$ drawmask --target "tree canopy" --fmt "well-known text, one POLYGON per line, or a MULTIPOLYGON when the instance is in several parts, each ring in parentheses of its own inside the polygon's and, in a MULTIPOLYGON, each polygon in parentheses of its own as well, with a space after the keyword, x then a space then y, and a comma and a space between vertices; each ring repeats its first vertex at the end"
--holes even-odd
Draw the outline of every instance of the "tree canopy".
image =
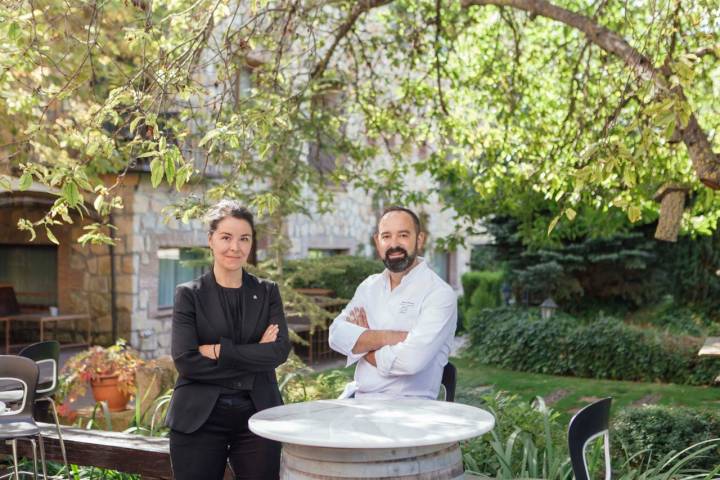
MULTIPOLYGON (((34 181, 58 188, 60 196, 45 218, 37 222, 21 221, 19 227, 30 231, 70 220, 68 212, 92 204, 103 215, 120 206, 112 187, 137 162, 149 162, 153 184, 170 183, 180 190, 189 182, 202 182, 208 167, 221 166, 225 181, 210 183, 205 198, 187 196, 174 212, 184 220, 200 213, 206 200, 230 195, 253 201, 258 210, 272 212, 277 232, 285 214, 306 211, 309 191, 320 209, 329 208, 332 190, 325 188, 329 180, 364 188, 374 195, 415 203, 428 201, 428 192, 407 188, 408 176, 427 175, 436 182, 431 190, 457 211, 460 226, 472 232, 477 220, 501 212, 518 218, 528 239, 541 242, 549 239, 614 231, 630 223, 655 221, 660 211, 654 195, 662 185, 678 185, 685 194, 684 232, 708 233, 717 227, 720 205, 715 189, 720 188, 717 129, 720 122, 720 6, 717 0, 643 0, 627 2, 568 0, 467 0, 325 1, 135 0, 123 2, 90 0, 19 0, 0 4, 0 157, 12 166, 20 190, 34 181)), ((90 228, 82 241, 108 242, 99 223, 90 228)), ((10 175, 0 176, 0 187, 11 188, 10 175)))

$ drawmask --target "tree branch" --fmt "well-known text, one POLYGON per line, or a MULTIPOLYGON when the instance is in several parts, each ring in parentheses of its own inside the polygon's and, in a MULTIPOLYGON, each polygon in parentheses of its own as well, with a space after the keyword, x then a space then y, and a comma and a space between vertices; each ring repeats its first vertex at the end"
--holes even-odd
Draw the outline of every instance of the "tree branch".
POLYGON ((351 30, 360 16, 365 13, 375 8, 392 3, 393 0, 361 0, 356 2, 346 20, 340 27, 325 55, 314 67, 310 75, 310 80, 316 80, 324 73, 339 43, 351 30))
POLYGON ((442 111, 445 116, 449 115, 445 101, 442 86, 440 52, 440 39, 442 27, 441 12, 441 0, 436 0, 435 5, 436 16, 435 21, 434 55, 435 59, 436 82, 440 106, 442 111))
MULTIPOLYGON (((544 17, 555 20, 583 32, 592 43, 621 59, 629 67, 634 70, 638 78, 651 81, 662 90, 671 91, 683 101, 687 101, 681 86, 670 89, 668 80, 672 72, 668 66, 664 66, 660 69, 655 68, 650 59, 629 44, 625 39, 615 32, 599 24, 590 18, 555 5, 545 0, 460 0, 463 8, 492 5, 500 7, 510 7, 527 12, 531 15, 544 17)), ((682 139, 688 149, 688 153, 699 180, 714 191, 720 189, 720 158, 713 150, 707 135, 702 129, 693 112, 686 126, 680 126, 682 139)))

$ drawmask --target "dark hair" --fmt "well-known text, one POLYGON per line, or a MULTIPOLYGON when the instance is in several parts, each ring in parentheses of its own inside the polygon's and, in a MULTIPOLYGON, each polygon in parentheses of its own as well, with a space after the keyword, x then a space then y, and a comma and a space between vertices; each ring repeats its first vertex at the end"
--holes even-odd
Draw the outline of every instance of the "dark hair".
POLYGON ((223 219, 230 217, 245 221, 250 225, 252 233, 252 243, 251 252, 248 259, 249 264, 256 265, 256 233, 253 215, 250 210, 237 201, 224 199, 220 201, 211 207, 204 216, 208 226, 208 234, 211 235, 216 231, 219 224, 223 219))
POLYGON ((417 233, 418 235, 421 231, 421 224, 418 215, 411 210, 407 208, 400 206, 391 206, 384 209, 378 220, 376 227, 376 233, 380 232, 379 231, 379 224, 382 219, 388 214, 392 212, 403 212, 411 216, 417 233))

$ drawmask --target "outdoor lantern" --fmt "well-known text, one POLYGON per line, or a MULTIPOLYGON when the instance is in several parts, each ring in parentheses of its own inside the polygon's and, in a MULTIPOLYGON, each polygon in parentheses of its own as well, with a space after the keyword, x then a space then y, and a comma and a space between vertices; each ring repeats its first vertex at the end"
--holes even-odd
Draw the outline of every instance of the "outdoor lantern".
POLYGON ((501 289, 501 293, 504 305, 509 305, 512 294, 512 289, 510 285, 506 282, 505 281, 502 285, 501 289))
POLYGON ((548 297, 540 306, 541 315, 542 319, 546 320, 552 317, 558 308, 558 306, 551 297, 548 297))

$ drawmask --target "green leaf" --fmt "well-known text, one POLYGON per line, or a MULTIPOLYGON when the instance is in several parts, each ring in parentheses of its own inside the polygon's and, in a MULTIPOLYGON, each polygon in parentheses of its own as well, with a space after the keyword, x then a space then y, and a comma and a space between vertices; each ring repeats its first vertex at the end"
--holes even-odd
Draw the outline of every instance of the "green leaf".
POLYGON ((15 41, 19 38, 21 31, 19 24, 14 21, 9 25, 8 30, 8 37, 11 41, 15 41))
POLYGON ((561 217, 561 215, 558 215, 551 221, 548 227, 547 234, 549 236, 556 226, 559 221, 561 217))
POLYGON ((202 147, 211 140, 213 139, 220 134, 220 130, 214 129, 216 130, 212 130, 206 134, 200 142, 199 141, 198 147, 202 147))
POLYGON ((156 158, 151 161, 150 165, 151 173, 151 182, 153 187, 156 188, 162 181, 164 173, 164 168, 160 158, 156 158))
POLYGON ((73 181, 69 181, 63 186, 62 195, 63 197, 71 207, 75 207, 80 203, 81 199, 77 185, 73 181))
POLYGON ((10 181, 9 177, 8 177, 4 175, 0 175, 0 188, 9 191, 12 189, 12 185, 10 181))
POLYGON ((135 132, 138 126, 138 124, 145 118, 141 115, 133 119, 129 127, 130 133, 131 133, 135 132))
POLYGON ((634 223, 640 220, 642 216, 641 209, 638 207, 633 205, 629 207, 627 213, 629 220, 633 223, 634 223))
POLYGON ((192 165, 186 164, 180 168, 177 172, 176 177, 176 188, 179 192, 187 181, 188 181, 192 174, 192 165))
POLYGON ((157 151, 147 151, 149 152, 145 152, 137 156, 136 158, 144 158, 155 157, 159 155, 159 152, 157 151))
POLYGON ((103 203, 104 205, 104 196, 102 195, 98 195, 95 200, 93 204, 96 211, 100 213, 103 203))
POLYGON ((55 236, 52 232, 47 226, 46 228, 46 234, 49 240, 53 243, 57 245, 59 245, 59 242, 55 236))
POLYGON ((165 174, 168 182, 171 183, 174 181, 176 168, 175 164, 174 155, 169 153, 165 158, 165 174))
POLYGON ((627 163, 623 171, 623 179, 626 185, 631 188, 636 185, 636 173, 633 168, 633 164, 627 163))
POLYGON ((32 184, 32 175, 28 172, 24 172, 20 178, 19 182, 18 187, 20 191, 24 191, 28 189, 32 184))
POLYGON ((565 210, 565 214, 568 219, 568 220, 572 221, 575 219, 576 215, 576 211, 572 208, 568 208, 565 210))

